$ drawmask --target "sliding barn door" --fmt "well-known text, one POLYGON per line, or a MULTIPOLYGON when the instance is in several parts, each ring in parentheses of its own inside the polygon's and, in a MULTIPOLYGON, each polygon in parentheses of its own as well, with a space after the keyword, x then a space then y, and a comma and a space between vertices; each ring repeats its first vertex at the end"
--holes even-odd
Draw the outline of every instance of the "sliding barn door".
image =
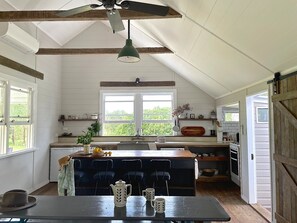
POLYGON ((274 87, 275 93, 272 97, 274 118, 274 135, 275 151, 274 158, 276 165, 276 210, 275 217, 278 223, 297 223, 297 75, 293 74, 282 77, 274 83, 274 87))

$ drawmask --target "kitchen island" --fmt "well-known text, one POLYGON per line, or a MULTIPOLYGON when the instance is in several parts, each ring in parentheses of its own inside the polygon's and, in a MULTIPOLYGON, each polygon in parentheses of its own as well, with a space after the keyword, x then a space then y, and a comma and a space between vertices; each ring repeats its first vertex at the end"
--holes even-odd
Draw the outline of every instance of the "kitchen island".
POLYGON ((149 180, 149 176, 152 171, 150 164, 151 159, 169 159, 171 162, 171 168, 169 171, 171 176, 171 180, 169 182, 169 187, 170 195, 177 195, 194 196, 196 191, 195 170, 195 155, 189 151, 172 150, 166 151, 168 150, 112 150, 111 156, 107 155, 100 157, 93 157, 92 154, 85 154, 81 152, 77 152, 70 155, 73 159, 79 159, 81 163, 80 171, 86 172, 86 176, 76 187, 76 195, 90 195, 94 194, 95 181, 91 178, 94 175, 95 171, 91 165, 92 160, 97 159, 113 159, 113 169, 112 169, 115 173, 115 177, 114 181, 121 179, 123 174, 123 166, 121 161, 124 159, 140 159, 142 162, 142 170, 144 173, 146 178, 144 188, 153 186, 149 180))

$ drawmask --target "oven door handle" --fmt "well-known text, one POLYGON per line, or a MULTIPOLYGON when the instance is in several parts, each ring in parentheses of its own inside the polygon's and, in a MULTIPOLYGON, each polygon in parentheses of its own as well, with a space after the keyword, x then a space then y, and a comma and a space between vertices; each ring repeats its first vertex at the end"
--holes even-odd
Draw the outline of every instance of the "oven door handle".
POLYGON ((236 154, 239 152, 231 149, 230 152, 236 154))
POLYGON ((231 156, 231 160, 238 161, 238 159, 236 159, 232 157, 231 156))

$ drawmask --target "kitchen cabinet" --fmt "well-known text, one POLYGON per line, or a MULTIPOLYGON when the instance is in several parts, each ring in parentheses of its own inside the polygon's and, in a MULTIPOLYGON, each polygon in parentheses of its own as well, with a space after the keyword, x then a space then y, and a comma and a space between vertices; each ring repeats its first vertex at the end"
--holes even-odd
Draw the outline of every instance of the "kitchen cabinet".
POLYGON ((221 145, 219 146, 201 146, 197 147, 193 146, 188 147, 189 150, 193 153, 197 154, 196 158, 198 161, 199 176, 197 180, 199 182, 217 182, 230 181, 230 158, 229 145, 221 145), (203 173, 202 173, 204 169, 214 169, 216 173, 212 176, 204 176, 203 173))

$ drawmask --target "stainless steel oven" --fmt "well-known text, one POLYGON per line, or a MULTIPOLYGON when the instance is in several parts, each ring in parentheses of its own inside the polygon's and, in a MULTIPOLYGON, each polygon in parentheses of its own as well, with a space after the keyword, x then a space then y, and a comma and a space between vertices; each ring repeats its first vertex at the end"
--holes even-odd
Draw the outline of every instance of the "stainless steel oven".
POLYGON ((240 150, 240 146, 239 145, 234 143, 230 143, 230 162, 231 176, 231 180, 235 183, 240 186, 240 158, 239 154, 240 150))

